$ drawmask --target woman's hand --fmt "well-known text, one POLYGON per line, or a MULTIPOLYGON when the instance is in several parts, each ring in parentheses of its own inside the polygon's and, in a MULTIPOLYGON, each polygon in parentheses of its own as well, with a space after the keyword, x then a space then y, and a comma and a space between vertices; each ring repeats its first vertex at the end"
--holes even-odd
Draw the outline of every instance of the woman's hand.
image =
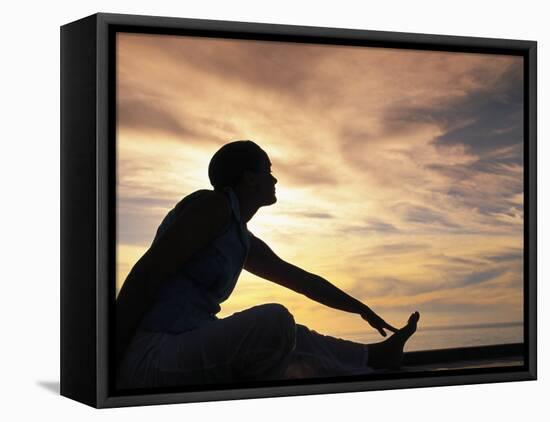
POLYGON ((366 321, 374 328, 379 331, 382 336, 386 337, 387 334, 384 330, 386 329, 393 332, 397 332, 398 330, 384 321, 384 320, 371 310, 370 310, 360 315, 366 321))

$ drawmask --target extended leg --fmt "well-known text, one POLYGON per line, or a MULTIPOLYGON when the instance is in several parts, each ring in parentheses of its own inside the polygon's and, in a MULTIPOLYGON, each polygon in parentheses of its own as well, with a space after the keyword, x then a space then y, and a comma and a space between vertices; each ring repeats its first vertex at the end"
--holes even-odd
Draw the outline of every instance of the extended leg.
POLYGON ((403 348, 405 343, 415 331, 419 317, 419 313, 413 313, 409 319, 408 324, 384 342, 372 344, 364 344, 320 334, 302 325, 297 324, 296 341, 296 346, 293 351, 284 377, 293 379, 317 377, 325 377, 368 374, 374 369, 396 369, 402 364, 403 348))
POLYGON ((321 334, 301 324, 296 324, 296 347, 292 352, 284 375, 284 379, 299 379, 315 377, 326 377, 363 374, 370 372, 367 363, 368 354, 367 345, 331 336, 321 334))

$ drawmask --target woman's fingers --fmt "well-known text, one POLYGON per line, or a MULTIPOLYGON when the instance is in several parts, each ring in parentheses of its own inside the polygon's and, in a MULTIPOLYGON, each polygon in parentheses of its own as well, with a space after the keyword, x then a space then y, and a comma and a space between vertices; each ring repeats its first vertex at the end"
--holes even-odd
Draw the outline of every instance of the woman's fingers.
POLYGON ((379 331, 380 335, 386 337, 387 335, 385 329, 395 333, 399 330, 397 329, 386 322, 381 318, 377 315, 373 313, 372 315, 362 315, 362 318, 366 320, 372 327, 379 331))

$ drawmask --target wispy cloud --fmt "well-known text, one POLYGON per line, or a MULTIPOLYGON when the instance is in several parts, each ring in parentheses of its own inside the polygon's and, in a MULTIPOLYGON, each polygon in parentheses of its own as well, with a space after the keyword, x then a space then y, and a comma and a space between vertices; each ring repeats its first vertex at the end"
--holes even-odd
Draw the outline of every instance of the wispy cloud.
MULTIPOLYGON (((260 209, 248 226, 283 258, 323 276, 392 318, 400 319, 416 308, 422 311, 427 325, 443 324, 461 316, 471 323, 522 319, 523 187, 523 69, 521 57, 374 48, 130 34, 119 36, 117 57, 118 87, 117 187, 119 262, 119 284, 140 254, 147 248, 164 214, 186 194, 209 185, 206 169, 211 155, 228 140, 254 139, 270 154, 277 183, 277 205, 260 209)), ((265 301, 279 301, 289 305, 299 318, 320 331, 338 333, 343 325, 351 329, 361 322, 321 308, 303 298, 244 273, 234 294, 224 306, 228 312, 265 301)))
POLYGON ((332 168, 320 169, 318 164, 309 160, 305 156, 304 159, 300 161, 289 161, 285 159, 280 159, 276 158, 272 160, 274 169, 279 173, 284 180, 295 185, 311 186, 314 185, 333 185, 335 188, 338 183, 338 178, 332 174, 332 168))
POLYGON ((438 226, 439 229, 460 229, 461 226, 453 222, 442 212, 440 212, 425 206, 406 203, 399 203, 393 206, 395 210, 402 215, 403 219, 408 222, 423 225, 438 226))
POLYGON ((363 224, 359 225, 352 224, 344 226, 339 229, 343 233, 363 236, 370 233, 388 233, 386 234, 394 233, 398 233, 399 229, 394 225, 390 223, 377 218, 367 218, 363 224))

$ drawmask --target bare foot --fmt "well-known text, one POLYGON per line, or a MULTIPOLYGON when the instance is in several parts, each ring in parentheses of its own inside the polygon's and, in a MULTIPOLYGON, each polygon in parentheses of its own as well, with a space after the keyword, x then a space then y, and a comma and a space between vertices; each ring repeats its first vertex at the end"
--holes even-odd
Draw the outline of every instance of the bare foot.
POLYGON ((368 359, 368 366, 377 369, 398 369, 401 367, 403 358, 403 349, 406 342, 415 332, 417 328, 417 324, 420 316, 418 312, 414 312, 409 318, 407 325, 406 325, 384 342, 372 344, 368 345, 369 358, 368 359))

